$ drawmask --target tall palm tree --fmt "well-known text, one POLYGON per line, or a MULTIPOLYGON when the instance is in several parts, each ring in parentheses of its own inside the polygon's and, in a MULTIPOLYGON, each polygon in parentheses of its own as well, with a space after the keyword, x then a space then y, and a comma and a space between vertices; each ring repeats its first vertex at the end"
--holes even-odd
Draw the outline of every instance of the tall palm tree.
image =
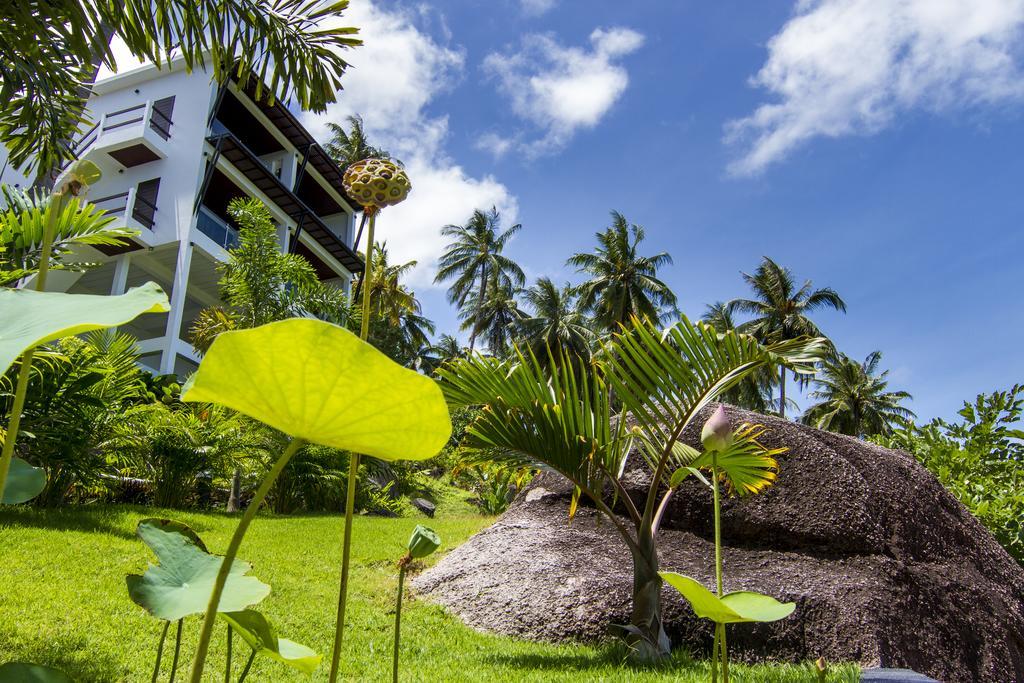
MULTIPOLYGON (((744 279, 753 291, 754 299, 734 299, 727 304, 728 313, 742 312, 755 317, 739 326, 740 331, 751 333, 762 343, 771 343, 791 340, 805 336, 818 337, 823 336, 817 325, 807 316, 811 313, 828 307, 846 313, 846 304, 837 292, 830 288, 814 289, 811 281, 807 280, 799 288, 791 271, 765 256, 753 275, 742 273, 744 279)), ((786 403, 786 376, 784 367, 779 367, 778 378, 780 387, 779 414, 784 418, 786 403)))
POLYGON ((358 115, 350 115, 346 117, 348 129, 338 123, 328 122, 327 127, 331 137, 324 147, 327 154, 333 158, 343 170, 354 162, 369 158, 383 158, 397 162, 390 153, 383 148, 371 145, 365 131, 363 119, 358 115))
POLYGON ((641 256, 637 249, 645 237, 644 227, 629 223, 621 213, 612 211, 612 225, 597 234, 598 246, 594 252, 576 253, 567 262, 591 278, 580 287, 580 307, 592 311, 598 328, 615 332, 634 316, 658 322, 678 313, 676 295, 657 275, 660 268, 672 264, 672 258, 666 251, 650 256, 641 256))
POLYGON ((439 368, 446 364, 455 360, 467 357, 467 353, 465 349, 453 335, 442 334, 437 341, 424 347, 419 355, 419 369, 427 374, 432 374, 439 368))
POLYGON ((4 34, 0 47, 0 141, 10 149, 10 162, 15 167, 51 169, 74 153, 67 138, 84 123, 85 98, 100 65, 116 67, 111 38, 120 37, 134 57, 164 65, 177 55, 183 56, 186 70, 209 66, 216 81, 223 84, 234 76, 244 83, 256 78, 265 97, 293 98, 302 109, 321 112, 335 99, 346 64, 341 50, 362 44, 352 36, 358 29, 334 25, 349 3, 345 0, 261 0, 257 2, 223 2, 219 0, 121 0, 117 2, 86 0, 49 0, 44 3, 0 2, 0 21, 4 34))
POLYGON ((420 312, 420 305, 415 296, 401 281, 405 277, 415 268, 418 262, 414 260, 399 264, 389 264, 389 255, 386 243, 377 242, 375 248, 372 277, 368 280, 371 284, 370 297, 371 314, 397 327, 401 322, 403 314, 409 311, 420 312))
POLYGON ((549 278, 543 277, 538 279, 535 285, 524 292, 524 297, 533 312, 519 321, 519 331, 522 341, 545 367, 549 362, 549 349, 556 363, 563 357, 585 359, 589 357, 592 343, 595 338, 590 321, 577 304, 578 295, 574 287, 567 283, 560 289, 549 278))
MULTIPOLYGON (((772 397, 774 371, 768 367, 763 367, 745 376, 731 388, 722 393, 722 401, 756 412, 767 413, 772 411, 774 404, 772 397)), ((719 301, 707 306, 701 321, 711 325, 719 334, 737 330, 737 325, 727 303, 719 301)))
POLYGON ((474 294, 469 306, 461 311, 462 329, 471 331, 471 350, 473 338, 480 337, 486 342, 490 354, 499 357, 506 355, 515 336, 517 326, 524 316, 517 299, 520 290, 512 286, 508 280, 494 272, 489 278, 483 301, 476 299, 480 295, 474 294))
POLYGON ((874 351, 861 364, 840 353, 834 354, 822 363, 821 373, 814 381, 818 388, 810 396, 820 401, 807 409, 803 416, 803 422, 818 428, 858 437, 891 434, 894 423, 899 423, 916 417, 915 413, 901 405, 903 401, 913 399, 907 391, 888 391, 887 371, 878 372, 882 355, 880 351, 874 351))
POLYGON ((469 342, 470 352, 474 349, 477 335, 480 330, 490 326, 483 316, 483 309, 488 300, 488 285, 495 281, 503 291, 512 291, 525 285, 525 276, 520 266, 502 253, 510 240, 522 228, 521 224, 515 224, 502 231, 500 227, 500 214, 494 206, 490 211, 475 210, 465 225, 448 225, 442 228, 442 234, 451 240, 440 260, 435 282, 440 283, 454 280, 447 292, 449 302, 464 308, 468 299, 473 298, 474 310, 460 314, 464 321, 472 319, 464 328, 472 330, 469 342))

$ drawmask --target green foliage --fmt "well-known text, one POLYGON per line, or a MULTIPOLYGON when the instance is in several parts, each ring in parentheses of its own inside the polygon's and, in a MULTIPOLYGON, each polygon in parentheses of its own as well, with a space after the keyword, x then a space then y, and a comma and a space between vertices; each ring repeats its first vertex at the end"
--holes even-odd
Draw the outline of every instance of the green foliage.
POLYGON ((590 277, 579 287, 580 307, 593 312, 595 325, 608 332, 617 332, 620 326, 627 325, 633 316, 655 322, 662 322, 678 314, 676 294, 658 277, 658 270, 673 263, 671 257, 666 251, 650 256, 641 256, 637 250, 646 236, 643 226, 630 223, 620 212, 612 211, 612 225, 596 234, 598 245, 594 252, 581 252, 570 257, 567 263, 590 277))
POLYGON ((193 323, 190 332, 191 341, 198 350, 205 352, 220 333, 231 330, 248 329, 279 320, 310 315, 337 322, 344 314, 346 304, 343 292, 321 282, 309 262, 300 255, 281 252, 277 229, 267 208, 258 199, 236 198, 228 205, 229 214, 239 226, 239 246, 229 251, 229 260, 218 265, 222 275, 219 283, 220 297, 226 306, 204 309, 193 323))
POLYGON ((355 162, 371 158, 389 160, 397 164, 402 164, 387 151, 370 144, 365 131, 362 117, 358 115, 350 115, 346 117, 349 129, 335 122, 327 122, 327 129, 331 137, 324 148, 328 155, 332 157, 344 171, 347 167, 355 162))
POLYGON ((0 499, 0 503, 9 505, 23 503, 31 500, 40 494, 45 489, 47 480, 45 471, 41 468, 31 466, 25 461, 15 456, 11 461, 8 476, 0 499))
POLYGON ((915 414, 900 404, 913 397, 905 391, 888 391, 887 371, 877 372, 882 353, 874 350, 861 364, 840 353, 834 353, 822 363, 821 373, 813 380, 817 388, 810 396, 819 401, 805 411, 802 421, 817 428, 857 437, 891 434, 893 425, 914 418, 915 414))
POLYGON ((973 402, 964 402, 957 421, 949 422, 939 418, 921 427, 908 422, 894 429, 890 435, 870 437, 872 441, 886 447, 900 449, 910 453, 920 462, 989 529, 1004 548, 1024 565, 1024 487, 1024 432, 1019 426, 1024 404, 1024 385, 1017 384, 1007 390, 978 395, 973 402))
POLYGON ((223 83, 236 76, 242 84, 255 80, 257 97, 268 99, 293 97, 301 108, 322 112, 341 88, 340 78, 347 66, 341 50, 362 44, 352 36, 358 29, 340 26, 335 23, 347 6, 347 0, 267 0, 263 2, 225 3, 215 0, 130 0, 90 2, 79 0, 56 0, 32 9, 19 3, 4 3, 0 12, 5 38, 0 45, 0 140, 11 149, 11 164, 18 168, 29 161, 46 170, 73 156, 73 146, 66 144, 69 133, 85 125, 83 91, 90 86, 100 63, 116 68, 112 36, 120 38, 134 57, 164 65, 177 55, 183 56, 186 70, 209 68, 216 82, 223 83))
POLYGON ((17 662, 9 662, 0 666, 0 683, 73 683, 73 679, 60 670, 40 665, 17 662))
POLYGON ((788 617, 795 609, 795 603, 780 603, 769 596, 747 591, 730 592, 718 597, 694 579, 672 572, 660 572, 662 578, 685 597, 698 617, 708 619, 718 624, 750 622, 768 622, 775 621, 788 617))
MULTIPOLYGON (((5 207, 0 213, 0 286, 13 287, 21 280, 38 272, 48 208, 53 199, 48 195, 25 192, 3 185, 0 189, 5 207)), ((53 270, 83 271, 98 264, 75 260, 74 248, 79 245, 100 246, 120 246, 137 232, 123 227, 113 227, 114 217, 107 215, 93 205, 74 198, 63 204, 56 219, 49 268, 53 270)))
MULTIPOLYGON (((206 548, 196 543, 196 533, 183 533, 176 523, 166 524, 165 520, 145 519, 139 522, 136 533, 153 552, 160 564, 150 566, 143 575, 128 575, 126 582, 132 600, 157 618, 169 621, 176 621, 187 616, 204 613, 216 577, 224 558, 207 553, 206 548)), ((270 587, 254 577, 246 576, 251 567, 247 562, 236 560, 232 565, 219 602, 219 612, 236 612, 261 601, 270 593, 270 587)))
POLYGON ((499 515, 507 509, 517 493, 532 478, 534 470, 530 468, 505 467, 494 463, 481 463, 459 468, 457 472, 457 479, 474 494, 474 501, 483 513, 490 515, 499 515))
POLYGON ((313 674, 323 657, 311 649, 298 643, 278 636, 275 628, 260 612, 250 609, 240 611, 219 613, 220 618, 228 624, 231 629, 241 637, 258 656, 263 656, 286 665, 304 674, 313 674))
POLYGON ((568 359, 575 361, 587 361, 590 357, 592 347, 596 340, 592 322, 578 306, 577 289, 567 283, 559 289, 547 276, 537 279, 536 284, 525 292, 524 298, 532 310, 518 321, 518 335, 522 345, 527 348, 543 363, 568 359), (554 354, 548 355, 548 349, 554 350, 554 354))
MULTIPOLYGON (((127 335, 114 335, 104 331, 96 331, 83 338, 68 337, 46 347, 44 356, 35 364, 28 384, 21 426, 24 437, 20 449, 26 458, 46 471, 46 492, 37 502, 44 505, 55 506, 65 503, 73 487, 97 485, 103 476, 115 472, 117 463, 103 447, 128 404, 139 400, 143 390, 134 339, 127 335)), ((0 381, 0 412, 10 412, 14 399, 15 378, 21 367, 18 363, 0 381)))

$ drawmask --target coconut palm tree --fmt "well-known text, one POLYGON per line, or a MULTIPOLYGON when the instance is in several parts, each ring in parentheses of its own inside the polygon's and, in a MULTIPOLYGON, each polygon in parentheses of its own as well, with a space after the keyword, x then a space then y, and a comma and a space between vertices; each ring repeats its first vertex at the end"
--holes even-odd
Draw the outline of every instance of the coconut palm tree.
POLYGON ((518 305, 517 295, 521 292, 499 274, 492 274, 485 290, 486 295, 482 302, 477 299, 478 295, 474 294, 467 307, 459 312, 463 330, 470 330, 472 340, 480 336, 487 344, 488 350, 491 355, 502 357, 506 355, 515 337, 517 326, 525 315, 518 305))
POLYGON ((180 54, 186 70, 209 67, 216 82, 223 83, 234 77, 244 83, 257 78, 262 96, 294 99, 302 109, 321 112, 335 99, 346 64, 341 50, 362 44, 352 36, 358 29, 336 25, 348 0, 261 0, 254 2, 223 2, 219 0, 123 0, 115 2, 84 0, 49 0, 44 3, 0 2, 0 20, 5 38, 0 43, 0 141, 9 148, 12 166, 49 171, 74 154, 67 137, 86 123, 84 113, 85 98, 101 64, 116 67, 111 38, 119 37, 134 57, 163 65, 180 54))
MULTIPOLYGON (((774 403, 772 392, 775 374, 771 368, 765 367, 746 376, 720 396, 723 401, 755 412, 766 413, 773 411, 774 403)), ((738 329, 727 303, 719 301, 707 306, 702 320, 713 327, 718 333, 724 333, 738 329)))
POLYGON ((811 393, 811 397, 820 401, 807 409, 802 417, 803 422, 818 428, 858 437, 881 435, 886 436, 892 433, 893 426, 915 418, 915 413, 899 404, 913 398, 907 391, 888 391, 887 371, 878 372, 882 355, 880 351, 874 351, 861 364, 840 353, 833 354, 822 363, 821 372, 815 379, 816 390, 811 393))
POLYGON ((405 313, 411 311, 421 313, 421 307, 414 294, 401 281, 418 265, 415 260, 400 264, 389 264, 389 255, 386 243, 377 242, 375 246, 372 277, 369 278, 370 286, 370 304, 372 315, 394 326, 399 326, 405 313))
POLYGON ((343 126, 334 122, 328 122, 327 127, 331 137, 323 148, 344 171, 351 164, 364 159, 373 158, 383 158, 399 163, 387 150, 370 144, 366 134, 362 117, 358 115, 348 115, 346 119, 348 126, 348 130, 343 126))
POLYGON ((640 256, 638 249, 645 236, 644 227, 629 223, 621 213, 612 211, 612 225, 596 234, 598 245, 595 252, 576 253, 567 262, 591 277, 579 289, 581 308, 592 311, 598 328, 614 332, 633 317, 661 321, 678 313, 676 295, 657 275, 659 269, 672 263, 671 257, 666 251, 650 256, 640 256))
POLYGON ((562 358, 589 359, 592 344, 595 340, 591 322, 577 305, 578 296, 575 288, 568 283, 559 289, 547 276, 538 279, 535 285, 524 292, 524 298, 533 311, 519 321, 519 333, 522 343, 546 366, 552 358, 556 363, 562 358))
POLYGON ((442 334, 437 341, 424 347, 419 354, 419 369, 426 374, 432 374, 439 368, 447 363, 468 356, 466 350, 455 337, 447 334, 442 334))
POLYGON ((469 342, 470 352, 474 349, 478 331, 492 326, 484 317, 483 308, 489 299, 487 290, 490 282, 496 282, 504 293, 524 286, 525 276, 520 266, 502 253, 510 240, 522 228, 520 223, 500 231, 500 214, 494 206, 490 211, 475 210, 465 225, 449 225, 442 227, 442 235, 452 240, 439 260, 439 269, 435 277, 435 283, 453 281, 447 292, 449 301, 463 309, 471 296, 473 306, 470 311, 462 311, 461 317, 467 322, 464 328, 472 330, 469 342))
MULTIPOLYGON (((823 337, 817 325, 810 319, 809 314, 826 307, 846 313, 846 304, 837 292, 830 288, 814 289, 811 281, 807 280, 799 288, 791 271, 766 256, 753 275, 742 273, 744 279, 753 291, 754 299, 734 299, 727 304, 729 314, 740 312, 755 316, 738 327, 740 331, 752 334, 763 343, 782 341, 806 336, 823 337)), ((784 418, 786 405, 786 376, 784 367, 779 367, 778 378, 780 388, 779 401, 779 414, 784 418)))

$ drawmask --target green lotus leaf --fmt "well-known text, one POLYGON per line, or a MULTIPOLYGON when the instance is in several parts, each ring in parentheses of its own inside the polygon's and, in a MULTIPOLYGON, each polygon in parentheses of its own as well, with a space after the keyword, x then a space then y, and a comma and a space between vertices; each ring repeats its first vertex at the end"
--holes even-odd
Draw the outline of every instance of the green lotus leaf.
POLYGON ((3 493, 0 503, 5 504, 16 504, 26 502, 34 498, 42 492, 46 485, 46 476, 43 469, 34 467, 22 459, 14 456, 11 461, 6 482, 4 486, 3 493))
POLYGON ((24 351, 50 341, 90 331, 122 325, 145 313, 169 311, 167 296, 156 283, 151 282, 117 296, 109 296, 40 292, 24 289, 0 289, 0 320, 4 321, 0 329, 0 373, 5 372, 24 351))
POLYGON ((204 552, 210 553, 205 544, 196 532, 190 527, 179 521, 162 518, 147 518, 142 520, 138 523, 137 528, 142 525, 153 526, 167 533, 178 533, 183 535, 204 552))
POLYGON ((781 603, 769 596, 749 591, 741 591, 728 593, 719 598, 696 580, 686 576, 671 572, 658 572, 661 577, 687 599, 696 615, 720 624, 746 622, 770 622, 782 619, 790 615, 795 609, 795 603, 781 603))
POLYGON ((0 666, 0 683, 74 683, 72 678, 60 670, 41 665, 18 662, 8 662, 0 666))
MULTIPOLYGON (((161 520, 143 520, 138 525, 137 534, 151 549, 159 561, 158 565, 151 565, 143 575, 127 575, 126 580, 131 599, 154 616, 165 620, 174 621, 189 615, 205 613, 217 574, 223 558, 208 553, 187 534, 182 532, 178 523, 163 524, 161 520)), ((238 611, 263 600, 270 592, 270 587, 254 577, 244 575, 251 569, 250 563, 236 559, 232 565, 219 605, 219 611, 229 612, 238 611)))
POLYGON ((279 638, 273 625, 260 613, 250 608, 242 611, 232 612, 221 612, 218 616, 228 623, 258 655, 268 657, 306 674, 313 674, 323 657, 305 646, 284 638, 279 638))
POLYGON ((221 403, 299 439, 387 460, 431 458, 438 453, 450 437, 451 427, 447 406, 440 390, 434 380, 399 365, 372 346, 341 327, 315 319, 294 318, 251 329, 219 334, 181 394, 184 401, 221 403))

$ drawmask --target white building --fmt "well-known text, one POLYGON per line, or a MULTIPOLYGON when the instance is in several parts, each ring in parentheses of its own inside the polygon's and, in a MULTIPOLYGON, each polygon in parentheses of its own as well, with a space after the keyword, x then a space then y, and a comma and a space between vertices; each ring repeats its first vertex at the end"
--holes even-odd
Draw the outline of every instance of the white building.
MULTIPOLYGON (((203 73, 172 69, 145 66, 95 82, 87 113, 94 125, 76 140, 76 156, 98 164, 104 178, 89 189, 88 200, 117 217, 117 225, 126 225, 140 233, 129 246, 83 255, 85 260, 101 261, 102 265, 84 273, 52 272, 47 289, 74 293, 118 294, 152 279, 170 295, 170 313, 144 316, 121 329, 137 337, 143 363, 158 372, 186 375, 196 368, 199 358, 187 339, 189 326, 201 309, 219 304, 217 263, 227 259, 225 248, 237 242, 237 230, 229 223, 226 209, 230 200, 242 195, 258 198, 269 208, 279 226, 281 248, 299 253, 311 262, 321 279, 347 288, 354 274, 362 272, 363 262, 352 248, 355 204, 344 195, 341 171, 282 102, 256 101, 252 89, 243 89, 233 82, 221 87, 203 73)), ((26 179, 5 165, 0 157, 0 183, 21 184, 26 179)))

